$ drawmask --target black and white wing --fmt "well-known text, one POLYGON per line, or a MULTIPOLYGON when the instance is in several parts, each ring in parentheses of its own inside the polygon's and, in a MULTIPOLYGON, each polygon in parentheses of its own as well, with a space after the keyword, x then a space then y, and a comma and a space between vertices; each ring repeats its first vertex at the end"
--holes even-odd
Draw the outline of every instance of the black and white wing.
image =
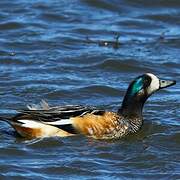
POLYGON ((59 128, 67 131, 73 131, 72 128, 72 126, 70 118, 73 117, 82 116, 88 113, 97 115, 101 115, 106 111, 98 109, 94 107, 85 106, 79 105, 68 105, 51 107, 44 101, 42 101, 40 106, 35 105, 29 106, 28 105, 28 109, 19 111, 21 113, 19 113, 11 120, 17 123, 24 123, 24 124, 28 122, 33 121, 42 123, 58 127, 59 128))

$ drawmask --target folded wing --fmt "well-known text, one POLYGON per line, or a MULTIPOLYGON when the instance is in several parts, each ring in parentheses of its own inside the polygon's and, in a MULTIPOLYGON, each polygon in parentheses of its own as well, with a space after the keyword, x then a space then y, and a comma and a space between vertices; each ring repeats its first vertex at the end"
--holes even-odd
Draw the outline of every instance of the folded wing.
POLYGON ((77 133, 72 124, 71 118, 74 117, 80 117, 86 115, 84 114, 89 114, 100 115, 104 113, 104 110, 100 110, 94 107, 85 106, 79 105, 69 105, 61 106, 51 107, 45 102, 43 102, 43 105, 41 102, 41 106, 28 106, 28 109, 19 111, 19 112, 16 116, 11 119, 11 122, 13 122, 16 124, 21 124, 21 126, 32 127, 37 125, 40 123, 53 126, 57 128, 61 129, 70 133, 77 133))

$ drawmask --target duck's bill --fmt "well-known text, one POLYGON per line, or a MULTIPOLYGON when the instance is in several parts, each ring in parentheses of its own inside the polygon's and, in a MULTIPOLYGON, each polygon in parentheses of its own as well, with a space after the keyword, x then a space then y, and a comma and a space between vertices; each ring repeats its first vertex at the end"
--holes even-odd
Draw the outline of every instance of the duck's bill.
POLYGON ((176 81, 172 80, 174 81, 168 80, 160 80, 160 89, 168 87, 176 84, 176 81))

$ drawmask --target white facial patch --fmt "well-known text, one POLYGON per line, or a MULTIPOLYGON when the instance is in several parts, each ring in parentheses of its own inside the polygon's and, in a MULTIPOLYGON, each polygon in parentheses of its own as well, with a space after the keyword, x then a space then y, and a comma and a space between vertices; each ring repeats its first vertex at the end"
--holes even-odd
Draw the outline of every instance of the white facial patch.
POLYGON ((151 83, 149 87, 147 89, 148 94, 151 94, 159 89, 160 85, 159 80, 154 74, 148 73, 145 75, 149 75, 147 76, 151 77, 151 83))

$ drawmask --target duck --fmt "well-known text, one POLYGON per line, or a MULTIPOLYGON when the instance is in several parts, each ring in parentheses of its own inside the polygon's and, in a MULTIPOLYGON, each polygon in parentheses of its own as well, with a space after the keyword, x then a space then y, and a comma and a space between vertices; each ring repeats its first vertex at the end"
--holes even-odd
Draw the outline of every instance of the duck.
POLYGON ((120 108, 115 112, 108 111, 91 106, 77 105, 72 105, 50 106, 46 101, 42 101, 39 106, 37 105, 28 105, 26 109, 19 110, 17 114, 12 117, 0 117, 0 121, 1 120, 5 121, 10 124, 21 137, 27 138, 31 138, 58 137, 66 137, 78 135, 82 135, 96 139, 117 139, 139 131, 143 124, 143 108, 146 101, 152 94, 162 89, 176 84, 176 81, 172 80, 161 80, 155 75, 151 73, 146 73, 135 78, 129 85, 126 92, 120 108))

